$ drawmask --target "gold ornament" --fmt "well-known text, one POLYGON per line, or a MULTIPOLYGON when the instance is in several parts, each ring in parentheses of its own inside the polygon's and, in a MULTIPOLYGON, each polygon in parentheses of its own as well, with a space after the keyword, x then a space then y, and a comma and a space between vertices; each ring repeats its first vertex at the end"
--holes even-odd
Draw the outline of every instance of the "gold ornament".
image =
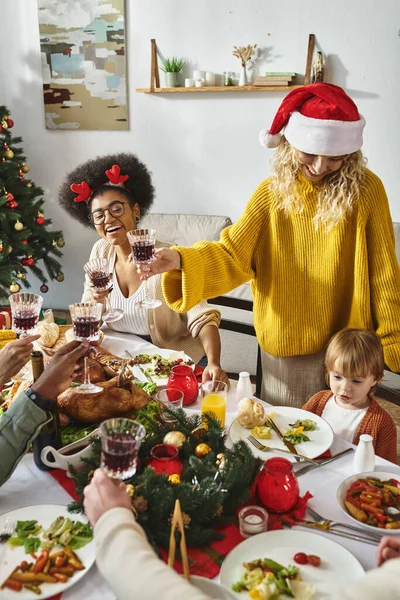
POLYGON ((30 169, 29 165, 25 164, 21 164, 20 169, 23 173, 27 173, 31 170, 30 169))
POLYGON ((179 449, 183 446, 183 444, 186 440, 186 436, 182 433, 178 431, 171 431, 166 434, 163 439, 163 443, 172 445, 179 449))
POLYGON ((20 289, 20 285, 15 282, 9 286, 11 287, 9 288, 11 293, 17 293, 20 289))
POLYGON ((61 272, 59 272, 56 277, 56 280, 59 282, 63 282, 65 278, 63 273, 61 272))
POLYGON ((202 440, 205 436, 207 433, 207 429, 203 426, 199 426, 192 430, 191 434, 200 440, 202 440))
POLYGON ((168 476, 168 480, 171 484, 175 485, 180 484, 181 480, 179 474, 172 474, 168 476))
POLYGON ((127 494, 132 497, 134 496, 135 487, 131 484, 127 484, 125 489, 127 494))
POLYGON ((31 188, 32 187, 32 183, 29 182, 25 185, 29 188, 31 188))
POLYGON ((14 155, 14 153, 11 149, 7 149, 4 154, 4 157, 9 160, 13 159, 14 155))
POLYGON ((195 450, 195 454, 198 458, 202 458, 206 456, 211 451, 211 447, 208 445, 204 443, 200 443, 200 444, 196 446, 195 450))
POLYGON ((20 280, 25 280, 26 278, 26 274, 22 272, 18 272, 17 274, 17 278, 22 279, 20 280))
POLYGON ((141 513, 146 511, 148 507, 148 501, 142 496, 138 496, 133 498, 132 504, 138 513, 141 513))
POLYGON ((56 242, 57 246, 61 248, 65 246, 65 241, 63 237, 60 237, 56 242))
POLYGON ((7 248, 7 254, 10 254, 12 251, 12 247, 10 244, 7 248))
POLYGON ((218 466, 224 459, 224 453, 219 453, 218 455, 217 453, 216 460, 217 458, 216 463, 218 466))
POLYGON ((24 227, 23 223, 18 220, 17 220, 15 224, 14 225, 14 229, 17 231, 21 231, 24 227))
POLYGON ((57 245, 57 243, 54 239, 52 242, 52 247, 56 247, 57 245))
POLYGON ((4 119, 3 119, 0 124, 2 125, 0 126, 4 129, 8 129, 8 124, 6 120, 4 119))

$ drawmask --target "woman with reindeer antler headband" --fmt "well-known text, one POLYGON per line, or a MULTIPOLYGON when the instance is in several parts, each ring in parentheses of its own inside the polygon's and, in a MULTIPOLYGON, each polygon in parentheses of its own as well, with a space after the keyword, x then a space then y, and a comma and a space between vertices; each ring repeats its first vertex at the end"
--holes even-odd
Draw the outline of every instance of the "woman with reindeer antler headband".
POLYGON ((254 323, 262 353, 263 380, 261 398, 273 404, 301 406, 315 393, 325 387, 323 363, 324 349, 332 335, 346 327, 375 330, 381 340, 386 363, 391 370, 400 372, 400 273, 395 251, 393 226, 386 194, 381 180, 367 168, 361 150, 365 122, 351 98, 340 87, 325 83, 314 83, 291 91, 283 100, 269 130, 261 133, 260 140, 263 146, 276 149, 273 174, 258 186, 239 221, 223 231, 219 242, 200 242, 189 248, 158 250, 149 271, 154 274, 174 270, 163 277, 163 290, 167 301, 174 310, 188 310, 197 298, 212 298, 251 280, 254 303, 254 323))
MULTIPOLYGON (((203 380, 212 379, 228 381, 227 374, 220 368, 220 339, 219 332, 220 312, 202 301, 184 314, 178 314, 168 307, 163 296, 160 277, 152 278, 149 282, 151 296, 161 301, 161 306, 154 310, 141 310, 134 306, 144 293, 142 282, 134 264, 130 259, 131 249, 126 232, 137 228, 140 220, 151 208, 155 194, 149 170, 134 154, 122 153, 94 158, 79 166, 67 175, 59 191, 60 203, 67 213, 86 227, 94 227, 101 238, 93 246, 89 259, 107 258, 114 275, 114 284, 110 296, 111 306, 123 310, 123 318, 113 323, 107 323, 111 329, 150 337, 157 347, 182 350, 197 363, 206 354, 208 363, 203 373, 203 380)), ((90 279, 86 276, 82 302, 93 301, 105 303, 105 296, 109 292, 97 292, 90 284, 90 279)))

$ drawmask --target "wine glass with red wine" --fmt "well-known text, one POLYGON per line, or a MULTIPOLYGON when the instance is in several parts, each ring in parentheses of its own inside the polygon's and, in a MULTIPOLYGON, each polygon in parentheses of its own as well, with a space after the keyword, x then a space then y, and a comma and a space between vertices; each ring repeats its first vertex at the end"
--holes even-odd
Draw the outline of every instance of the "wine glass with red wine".
MULTIPOLYGON (((101 292, 107 291, 111 293, 113 285, 113 275, 110 271, 109 266, 109 262, 107 258, 97 258, 88 261, 84 266, 84 269, 87 274, 94 289, 101 292)), ((112 323, 121 319, 124 313, 122 309, 113 309, 111 306, 108 294, 105 298, 105 311, 101 318, 106 322, 112 323)))
POLYGON ((127 232, 127 236, 132 249, 132 257, 134 263, 143 265, 144 275, 144 298, 136 303, 137 306, 144 309, 153 309, 159 307, 162 303, 159 299, 150 297, 148 290, 147 283, 149 268, 149 264, 155 260, 154 254, 156 237, 156 231, 153 229, 138 229, 127 232))
POLYGON ((39 315, 43 300, 42 296, 36 294, 26 293, 16 293, 9 296, 9 301, 12 313, 12 328, 15 333, 20 334, 25 334, 30 335, 36 333, 36 326, 39 320, 39 315))
POLYGON ((137 466, 137 459, 141 443, 146 433, 145 428, 139 422, 126 418, 114 418, 104 421, 100 426, 100 433, 102 449, 101 460, 100 466, 107 475, 113 478, 123 480, 133 476, 136 472, 137 466))
MULTIPOLYGON (((76 340, 89 342, 99 340, 100 336, 100 329, 103 307, 102 303, 76 303, 69 306, 73 327, 73 333, 76 340)), ((95 385, 90 382, 89 366, 87 357, 84 358, 84 383, 74 389, 78 393, 98 393, 104 390, 102 387, 95 385)))

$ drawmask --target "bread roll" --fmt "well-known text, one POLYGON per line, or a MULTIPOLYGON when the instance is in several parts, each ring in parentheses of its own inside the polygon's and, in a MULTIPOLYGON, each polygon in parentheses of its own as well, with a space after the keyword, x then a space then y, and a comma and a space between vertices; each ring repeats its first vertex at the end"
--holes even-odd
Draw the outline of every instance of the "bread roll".
POLYGON ((37 326, 38 332, 41 336, 37 343, 40 345, 48 348, 52 348, 56 343, 59 338, 59 326, 55 323, 48 323, 44 321, 40 321, 37 326))
POLYGON ((240 424, 247 429, 251 429, 254 427, 265 425, 264 424, 266 420, 266 415, 263 406, 257 402, 250 398, 243 398, 238 404, 238 415, 237 417, 240 424))

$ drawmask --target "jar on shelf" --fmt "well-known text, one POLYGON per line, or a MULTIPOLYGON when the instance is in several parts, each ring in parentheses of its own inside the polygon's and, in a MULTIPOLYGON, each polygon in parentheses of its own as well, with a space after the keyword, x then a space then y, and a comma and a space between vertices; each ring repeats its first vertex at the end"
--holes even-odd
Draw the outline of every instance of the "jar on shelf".
POLYGON ((277 457, 267 459, 257 479, 257 493, 263 505, 272 512, 279 513, 287 512, 295 507, 299 496, 299 490, 298 481, 293 469, 292 463, 288 459, 277 457))
POLYGON ((183 392, 183 406, 187 406, 195 402, 198 396, 198 383, 193 370, 190 366, 184 365, 177 365, 172 368, 167 384, 167 389, 171 388, 179 390, 183 392))
POLYGON ((223 73, 224 79, 224 86, 234 86, 235 84, 235 72, 226 71, 223 73))

